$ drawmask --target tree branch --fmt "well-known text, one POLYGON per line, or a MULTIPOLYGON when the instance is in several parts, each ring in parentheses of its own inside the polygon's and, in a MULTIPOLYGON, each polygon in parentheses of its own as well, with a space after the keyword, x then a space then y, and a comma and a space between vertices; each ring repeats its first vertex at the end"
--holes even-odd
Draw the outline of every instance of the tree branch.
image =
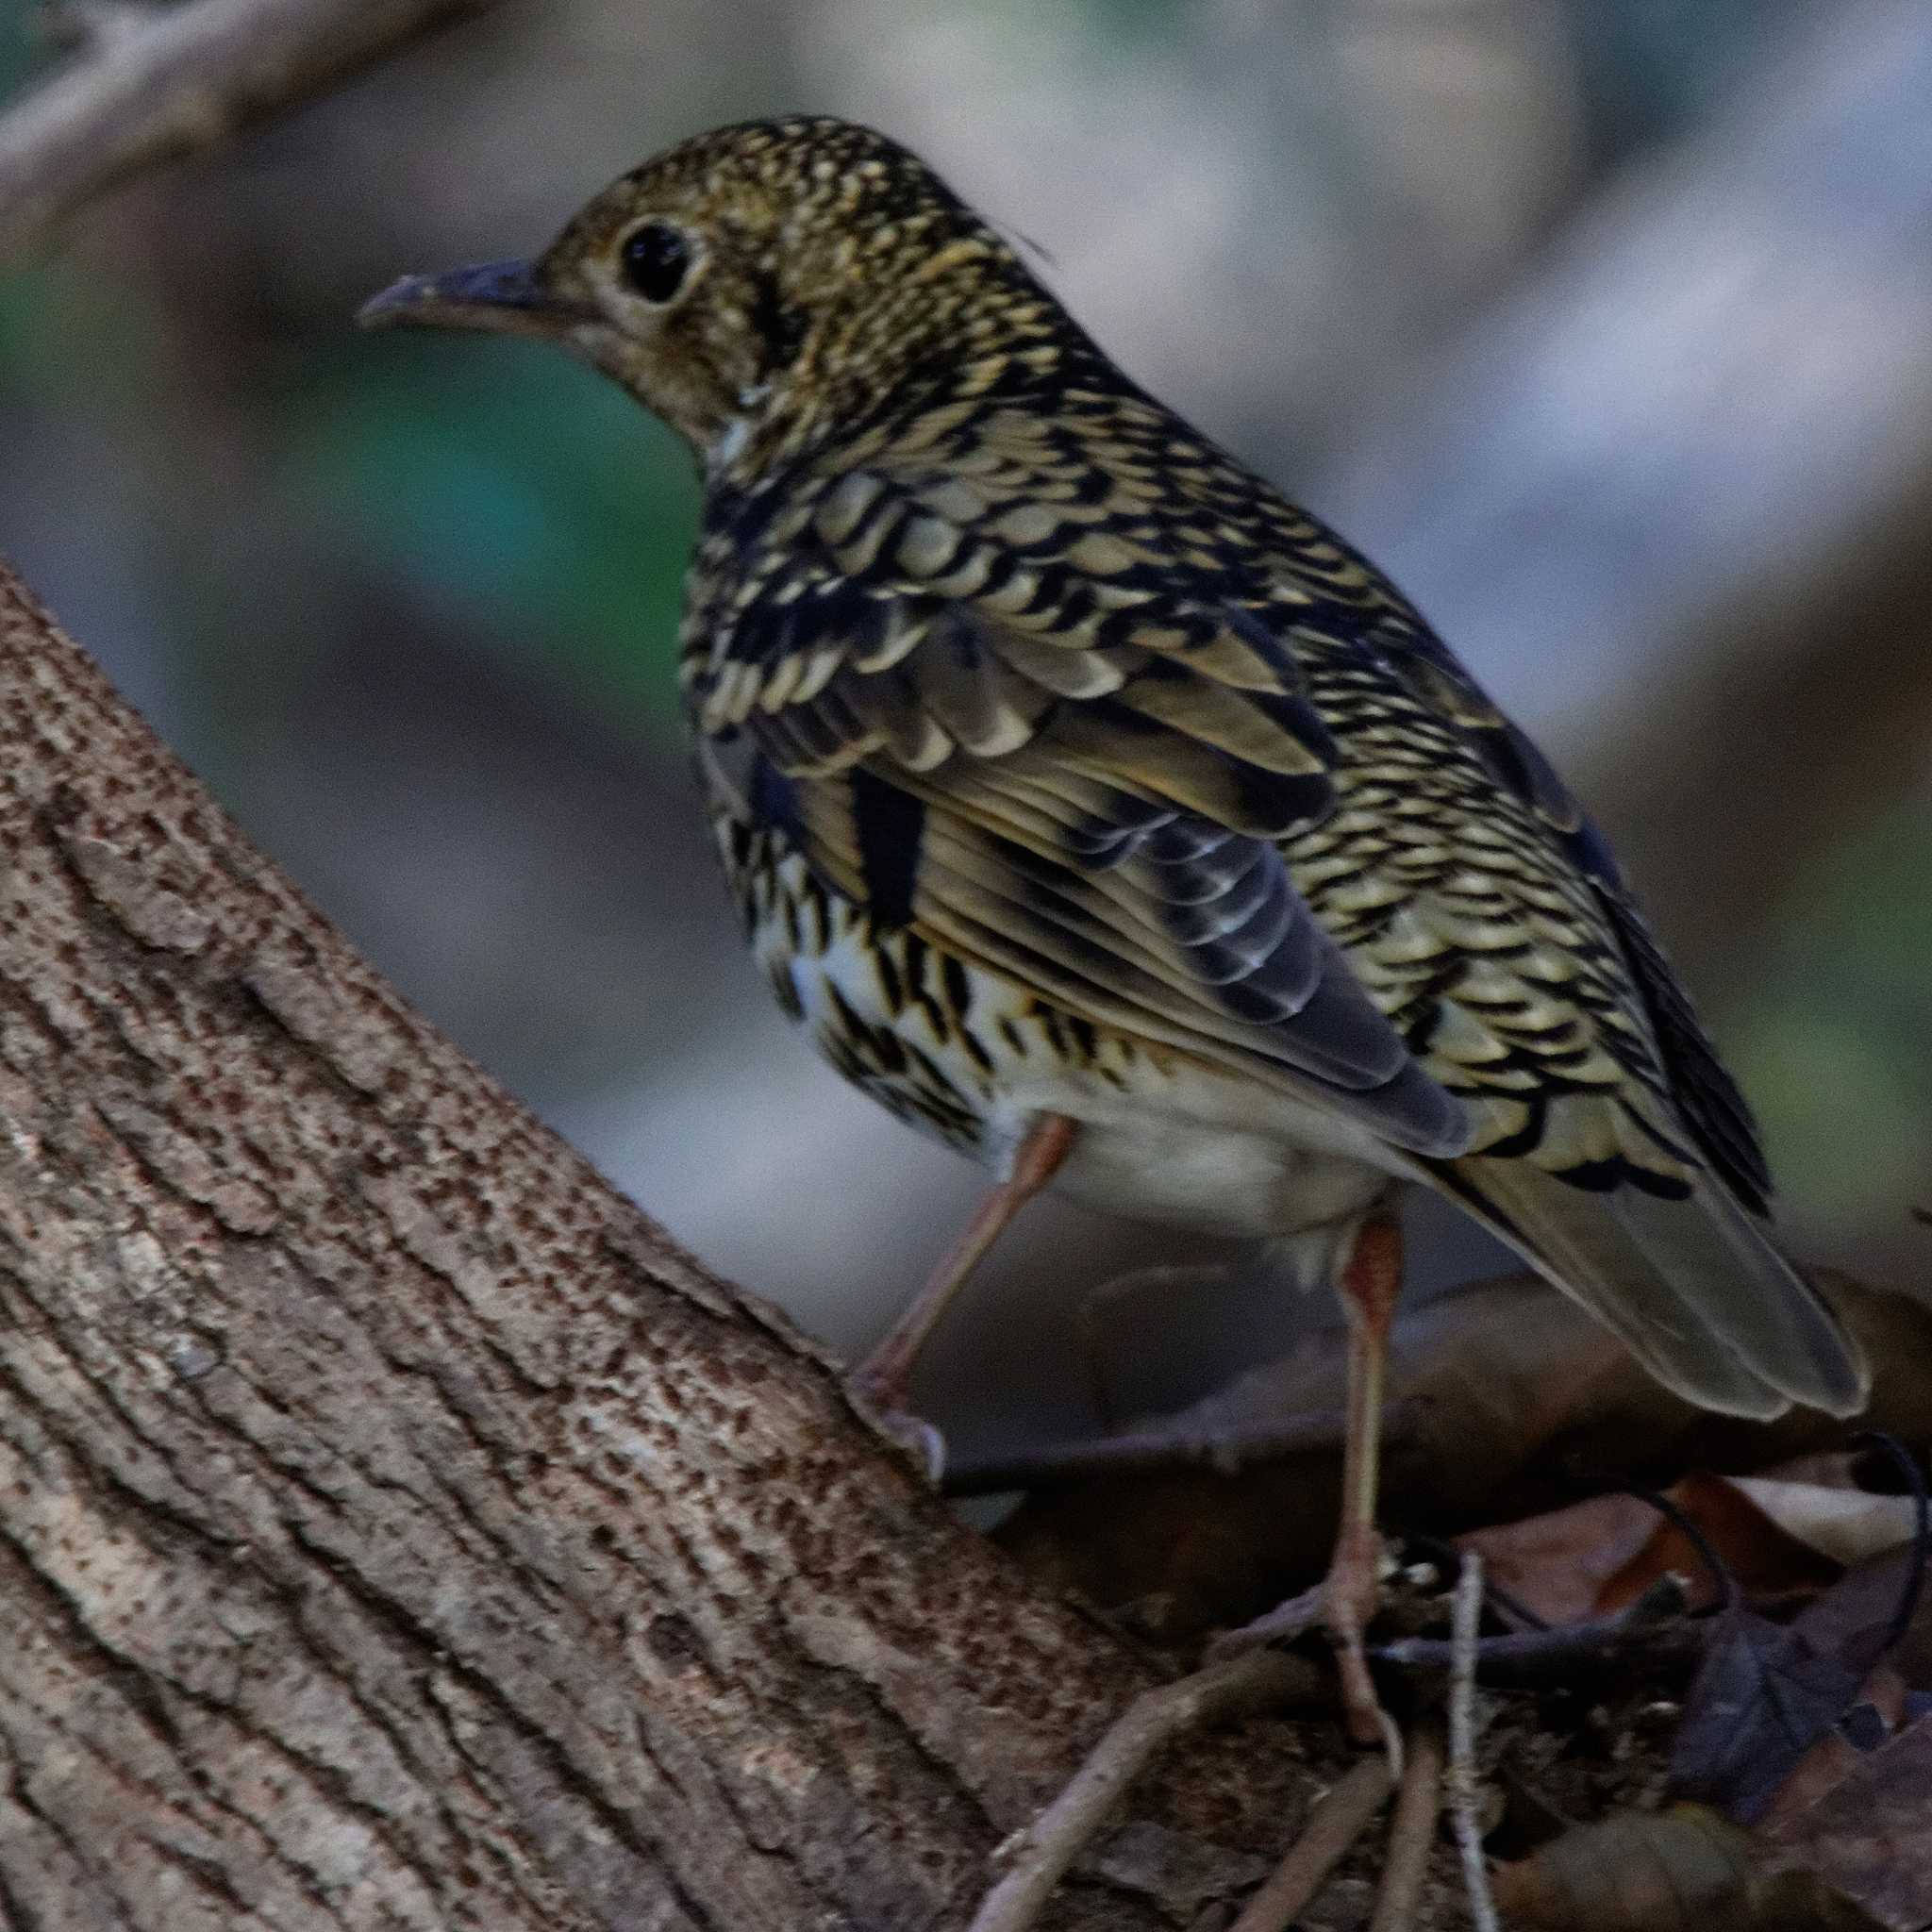
MULTIPOLYGON (((8 575, 0 570, 0 1918, 42 1927, 361 1926, 880 1928, 963 1924, 1000 1839, 1025 1824, 1156 1671, 1101 1625, 1037 1588, 950 1516, 854 1418, 824 1364, 773 1309, 715 1281, 406 1006, 250 845, 8 575)), ((1308 1800, 1307 1741, 1250 1725, 1180 1746, 1131 1798, 1130 1848, 1061 1885, 1043 1925, 1154 1927, 1249 1876, 1308 1800)))
POLYGON ((1257 1650, 1237 1658, 1211 1664, 1191 1676, 1143 1692, 1126 1709, 1052 1803, 1000 1853, 1010 1864, 977 1909, 968 1932, 1027 1932, 1039 1923, 1045 1901, 1074 1859, 1156 1755, 1180 1736, 1253 1712, 1274 1708, 1292 1699, 1318 1696, 1324 1681, 1304 1661, 1257 1650))
POLYGON ((492 4, 492 0, 188 0, 175 7, 117 10, 112 30, 87 35, 89 52, 0 118, 0 259, 27 247, 90 200, 136 173, 215 144, 240 126, 314 94, 431 29, 492 4))

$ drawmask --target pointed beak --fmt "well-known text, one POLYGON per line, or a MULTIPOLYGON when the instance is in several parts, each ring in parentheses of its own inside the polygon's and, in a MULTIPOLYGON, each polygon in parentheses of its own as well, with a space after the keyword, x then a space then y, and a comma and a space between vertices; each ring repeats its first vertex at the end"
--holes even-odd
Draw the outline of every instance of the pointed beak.
POLYGON ((537 263, 514 259, 468 265, 439 275, 412 275, 402 278, 363 305, 356 319, 364 327, 412 326, 481 329, 511 333, 555 336, 576 325, 599 319, 593 309, 561 296, 543 284, 537 263))

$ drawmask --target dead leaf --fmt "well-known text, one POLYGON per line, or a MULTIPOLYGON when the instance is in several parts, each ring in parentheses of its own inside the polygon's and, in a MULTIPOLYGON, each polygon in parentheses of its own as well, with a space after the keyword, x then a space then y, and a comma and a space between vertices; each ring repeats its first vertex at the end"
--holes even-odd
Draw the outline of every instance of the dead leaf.
MULTIPOLYGON (((1724 1583, 1681 1524, 1640 1497, 1612 1494, 1543 1515, 1479 1530, 1457 1540, 1460 1547, 1479 1553, 1491 1580, 1548 1624, 1578 1622, 1622 1609, 1668 1573, 1684 1577, 1692 1608, 1712 1608, 1724 1596, 1724 1583)), ((1840 1567, 1774 1523, 1739 1481, 1698 1472, 1674 1485, 1664 1496, 1698 1530, 1716 1557, 1730 1586, 1757 1601, 1817 1592, 1837 1580, 1840 1567)))
MULTIPOLYGON (((1882 1719, 1916 1720, 1932 1681, 1932 1594, 1913 1591, 1914 1568, 1924 1559, 1916 1546, 1873 1559, 1854 1570, 1786 1626, 1740 1605, 1723 1617, 1689 1693, 1673 1757, 1672 1786, 1680 1795, 1702 1799, 1741 1824, 1765 1817, 1781 1789, 1850 1713, 1869 1705, 1882 1719)), ((1807 1767, 1802 1790, 1817 1790, 1821 1772, 1816 1763, 1807 1767)))
POLYGON ((1784 1862, 1817 1874, 1862 1903, 1885 1924, 1915 1931, 1932 1921, 1932 1598, 1911 1587, 1924 1552, 1916 1545, 1864 1563, 1802 1614, 1790 1634, 1817 1653, 1836 1656, 1847 1673, 1866 1672, 1848 1711, 1814 1740, 1780 1786, 1757 1826, 1757 1835, 1784 1862))
MULTIPOLYGON (((1915 1548, 1890 1551, 1854 1568, 1837 1585, 1803 1611, 1796 1624, 1815 1650, 1835 1650, 1853 1663, 1869 1668, 1884 1657, 1913 1691, 1932 1691, 1932 1587, 1919 1590, 1910 1619, 1899 1628, 1901 1607, 1910 1600, 1912 1571, 1923 1559, 1915 1548)), ((1923 1563, 1924 1573, 1932 1579, 1932 1562, 1923 1563)))
POLYGON ((1932 1921, 1932 1716, 1924 1716, 1868 1752, 1840 1747, 1834 1759, 1841 1774, 1835 1785, 1809 1804, 1783 1810, 1759 1834, 1789 1867, 1808 1871, 1866 1907, 1880 1924, 1898 1932, 1916 1932, 1932 1921))
POLYGON ((1770 1870, 1752 1837, 1702 1806, 1683 1805, 1660 1813, 1628 1813, 1569 1830, 1523 1860, 1494 1868, 1491 1890, 1498 1907, 1515 1925, 1562 1932, 1881 1932, 1880 1923, 1807 1872, 1770 1870))
POLYGON ((1835 1725, 1855 1702, 1869 1667, 1851 1664, 1837 1651, 1817 1652, 1797 1626, 1785 1626, 1738 1604, 1723 1615, 1691 1686, 1671 1759, 1672 1790, 1712 1806, 1731 1819, 1747 1825, 1762 1815, 1777 1790, 1813 1743, 1835 1725))
MULTIPOLYGON (((1554 1511, 1474 1531, 1457 1540, 1458 1546, 1481 1556, 1487 1581, 1547 1624, 1577 1624, 1600 1613, 1605 1587, 1638 1557, 1657 1532, 1660 1520, 1654 1507, 1636 1496, 1617 1494, 1598 1497, 1554 1511)), ((1701 1569, 1693 1557, 1691 1572, 1701 1569)))
POLYGON ((1690 1577, 1692 1607, 1716 1605, 1728 1591, 1758 1604, 1816 1594, 1837 1580, 1842 1568, 1794 1535, 1762 1508, 1741 1480, 1698 1470, 1686 1475, 1662 1493, 1675 1512, 1659 1512, 1653 1537, 1605 1586, 1599 1602, 1606 1612, 1624 1607, 1667 1573, 1690 1577), (1709 1559, 1690 1532, 1694 1530, 1716 1559, 1723 1576, 1713 1575, 1709 1559))
POLYGON ((1911 1496, 1873 1494, 1850 1485, 1831 1486, 1810 1481, 1788 1480, 1769 1475, 1731 1477, 1735 1487, 1784 1532, 1845 1568, 1910 1541, 1915 1531, 1916 1503, 1911 1496))
POLYGON ((1761 1836, 1775 1835, 1784 1822, 1816 1804, 1849 1776, 1866 1755, 1877 1747, 1906 1721, 1912 1699, 1907 1687, 1889 1664, 1881 1663, 1866 1677, 1853 1705, 1807 1750, 1775 1793, 1756 1827, 1761 1836))

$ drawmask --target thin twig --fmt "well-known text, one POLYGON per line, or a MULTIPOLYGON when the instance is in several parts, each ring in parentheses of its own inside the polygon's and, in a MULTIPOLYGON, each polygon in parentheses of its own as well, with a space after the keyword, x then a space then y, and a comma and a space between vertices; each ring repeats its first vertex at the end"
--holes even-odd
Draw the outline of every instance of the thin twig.
POLYGON ((1455 1655, 1449 1690, 1449 1760, 1447 1779, 1449 1800, 1475 1932, 1501 1932, 1490 1890, 1477 1807, 1475 1767, 1475 1671, 1483 1597, 1481 1559, 1468 1552, 1453 1597, 1452 1627, 1455 1655))
POLYGON ((1209 1660, 1220 1660, 1271 1645, 1291 1643, 1322 1622, 1324 1614, 1324 1589, 1320 1583, 1289 1598, 1246 1624, 1218 1634, 1208 1642, 1205 1654, 1209 1660))
POLYGON ((1926 1568, 1928 1544, 1932 1544, 1932 1503, 1919 1460, 1899 1439, 1886 1431, 1863 1431, 1854 1441, 1880 1449, 1904 1479, 1914 1501, 1913 1558, 1907 1567, 1905 1588, 1878 1653, 1882 1657, 1902 1644, 1915 1623, 1926 1568))
MULTIPOLYGON (((1641 1650, 1648 1657, 1702 1653, 1709 1624, 1685 1619, 1686 1598, 1683 1579, 1667 1573, 1622 1610, 1603 1618, 1480 1639, 1475 1647, 1475 1665, 1484 1681, 1536 1682, 1641 1650)), ((1456 1641, 1411 1637, 1375 1646, 1370 1653, 1375 1661, 1421 1671, 1451 1671, 1458 1658, 1456 1641)))
POLYGON ((1624 1492, 1654 1507, 1692 1546, 1719 1594, 1713 1610, 1720 1615, 1731 1607, 1739 1592, 1731 1571, 1701 1525, 1682 1506, 1659 1491, 1630 1486, 1624 1492))
POLYGON ((0 118, 0 258, 28 246, 108 187, 158 163, 213 145, 239 127, 305 99, 448 20, 481 10, 494 0, 187 0, 137 16, 118 15, 113 32, 90 37, 88 51, 0 118))
POLYGON ((1323 1674, 1303 1660, 1262 1650, 1141 1694, 1108 1730, 1062 1790, 1013 1843, 1010 1868, 984 1897, 968 1932, 1021 1932, 1034 1924, 1050 1892, 1157 1750, 1182 1734, 1234 1718, 1321 1697, 1327 1689, 1323 1674))
MULTIPOLYGON (((1014 1490, 1047 1491, 1113 1476, 1204 1470, 1224 1474, 1305 1456, 1341 1456, 1345 1417, 1341 1410, 1321 1410, 1271 1425, 1193 1429, 1157 1427, 962 1462, 947 1472, 942 1488, 949 1496, 970 1496, 1014 1490)), ((1384 1424, 1384 1446, 1401 1450, 1412 1438, 1420 1406, 1398 1402, 1388 1407, 1384 1424)))
POLYGON ((1317 1801, 1299 1838, 1263 1886, 1252 1896, 1228 1932, 1282 1932, 1319 1890, 1337 1863, 1345 1856, 1386 1801, 1392 1781, 1387 1755, 1362 1758, 1317 1801))
POLYGON ((1420 1932, 1421 1895, 1441 1807, 1441 1790, 1445 1743, 1439 1722, 1420 1725, 1408 1740, 1407 1761, 1391 1830, 1382 1881, 1369 1932, 1420 1932))

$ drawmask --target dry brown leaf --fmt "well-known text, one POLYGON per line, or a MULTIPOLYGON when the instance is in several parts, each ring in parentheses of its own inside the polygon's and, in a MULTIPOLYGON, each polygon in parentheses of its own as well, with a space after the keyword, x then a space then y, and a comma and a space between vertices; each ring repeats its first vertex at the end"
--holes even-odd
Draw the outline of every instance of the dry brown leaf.
POLYGON ((1720 1620, 1690 1689, 1672 1752, 1671 1777, 1673 1790, 1712 1805, 1740 1824, 1757 1823, 1803 1757, 1854 1707, 1868 1667, 1853 1664, 1835 1649, 1816 1650, 1800 1631, 1735 1604, 1720 1620))
MULTIPOLYGON (((1610 1494, 1533 1518, 1477 1530, 1458 1539, 1459 1546, 1480 1553, 1491 1581, 1549 1624, 1578 1622, 1622 1609, 1668 1572, 1685 1578, 1692 1607, 1710 1607, 1724 1594, 1704 1554, 1676 1521, 1639 1497, 1610 1494)), ((1674 1484, 1664 1495, 1702 1534, 1733 1586, 1756 1600, 1819 1591, 1836 1580, 1840 1568, 1774 1523, 1740 1482, 1699 1472, 1674 1484)))
POLYGON ((1932 1568, 1915 1548, 1889 1550, 1851 1570, 1840 1583, 1802 1612, 1795 1625, 1817 1649, 1836 1651, 1864 1670, 1884 1657, 1915 1692, 1932 1691, 1932 1568), (1914 1602, 1910 1582, 1914 1567, 1924 1564, 1924 1573, 1914 1602), (1909 1600, 1913 1613, 1902 1631, 1896 1627, 1909 1600))
POLYGON ((1917 1547, 1867 1560, 1801 1615, 1787 1641, 1839 1658, 1846 1674, 1865 1674, 1849 1711, 1813 1742, 1777 1790, 1756 1830, 1776 1861, 1815 1873, 1863 1905, 1885 1925, 1908 1932, 1932 1923, 1932 1594, 1911 1592, 1913 1569, 1924 1560, 1917 1547))
MULTIPOLYGON (((1482 1556, 1487 1580, 1543 1621, 1553 1624, 1579 1623, 1600 1612, 1605 1588, 1643 1552, 1656 1537, 1662 1522, 1654 1507, 1637 1496, 1614 1494, 1593 1498, 1560 1509, 1474 1531, 1457 1540, 1459 1546, 1482 1556)), ((1686 1578, 1694 1578, 1702 1568, 1693 1557, 1686 1578)))
POLYGON ((1880 1923, 1807 1873, 1769 1871, 1752 1836, 1700 1806, 1680 1806, 1660 1813, 1625 1813, 1595 1824, 1575 1826, 1523 1860, 1495 1868, 1491 1884, 1496 1904, 1514 1925, 1561 1932, 1876 1932, 1880 1923))
POLYGON ((1888 1724, 1915 1722, 1931 1707, 1932 1659, 1923 1645, 1932 1631, 1932 1596, 1914 1589, 1914 1569, 1923 1559, 1916 1547, 1874 1558, 1849 1574, 1786 1625, 1775 1623, 1737 1604, 1718 1623, 1689 1692, 1672 1755, 1673 1790, 1709 1804, 1742 1824, 1783 1817, 1837 1783, 1888 1724))
MULTIPOLYGON (((1790 1821, 1823 1800, 1860 1768, 1874 1745, 1857 1743, 1847 1735, 1849 1711, 1807 1749, 1774 1796, 1764 1815, 1756 1827, 1760 1836, 1775 1836, 1790 1821)), ((1880 1662, 1859 1687, 1853 1707, 1864 1706, 1858 1731, 1875 1731, 1881 1740, 1904 1723, 1911 1698, 1909 1688, 1889 1663, 1880 1662)))
POLYGON ((1838 1741, 1831 1760, 1840 1777, 1812 1803, 1781 1808, 1758 1834, 1787 1866, 1810 1872, 1866 1907, 1877 1923, 1896 1932, 1916 1932, 1932 1921, 1932 1717, 1927 1715, 1872 1750, 1860 1753, 1838 1741))

